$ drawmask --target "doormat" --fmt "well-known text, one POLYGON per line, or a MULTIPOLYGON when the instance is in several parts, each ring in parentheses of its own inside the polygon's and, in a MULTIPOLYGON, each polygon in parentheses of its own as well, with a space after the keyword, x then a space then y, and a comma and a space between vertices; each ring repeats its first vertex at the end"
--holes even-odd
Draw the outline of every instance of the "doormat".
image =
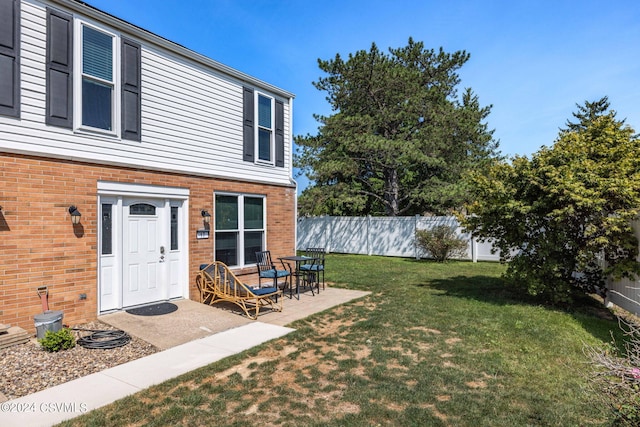
POLYGON ((162 302, 164 303, 160 303, 141 307, 134 308, 126 310, 127 313, 134 315, 147 316, 151 316, 162 315, 174 312, 178 309, 178 306, 172 303, 162 302))

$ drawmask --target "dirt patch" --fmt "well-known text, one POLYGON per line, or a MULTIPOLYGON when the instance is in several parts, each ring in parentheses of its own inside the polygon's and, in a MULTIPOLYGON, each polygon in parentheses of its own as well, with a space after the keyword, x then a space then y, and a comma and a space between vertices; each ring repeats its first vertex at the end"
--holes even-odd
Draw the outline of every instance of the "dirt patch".
POLYGON ((483 381, 473 381, 465 383, 469 388, 476 389, 483 389, 487 387, 487 384, 483 381))

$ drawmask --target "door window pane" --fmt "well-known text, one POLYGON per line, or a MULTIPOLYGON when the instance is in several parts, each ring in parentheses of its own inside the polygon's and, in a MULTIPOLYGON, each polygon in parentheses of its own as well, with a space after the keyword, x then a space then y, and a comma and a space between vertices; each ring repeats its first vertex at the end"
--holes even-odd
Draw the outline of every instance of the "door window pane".
POLYGON ((135 204, 130 206, 129 209, 129 214, 132 215, 155 215, 156 213, 156 207, 152 205, 148 204, 141 203, 139 204, 135 204))
POLYGON ((113 239, 112 232, 112 204, 101 204, 101 213, 102 217, 101 226, 101 237, 102 241, 101 248, 101 255, 112 255, 112 243, 113 239))
POLYGON ((171 247, 171 250, 179 250, 178 243, 178 207, 171 207, 170 233, 170 237, 171 241, 170 243, 171 247))

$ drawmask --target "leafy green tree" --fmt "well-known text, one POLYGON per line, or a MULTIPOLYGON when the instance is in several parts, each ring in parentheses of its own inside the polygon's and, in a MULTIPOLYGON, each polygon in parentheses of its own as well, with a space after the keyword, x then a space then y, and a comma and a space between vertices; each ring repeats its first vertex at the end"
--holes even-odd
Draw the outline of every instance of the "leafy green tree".
POLYGON ((616 277, 633 277, 640 272, 637 260, 638 244, 629 222, 637 217, 640 209, 640 142, 631 128, 615 118, 615 112, 602 111, 599 104, 587 104, 577 126, 562 130, 553 147, 544 147, 529 159, 525 157, 515 157, 510 164, 497 162, 483 174, 476 173, 472 180, 476 202, 468 206, 469 216, 462 219, 463 225, 477 236, 494 240, 508 264, 507 277, 533 294, 542 294, 555 303, 570 302, 572 289, 578 288, 589 292, 603 285, 604 278, 610 274, 616 277))
POLYGON ((461 177, 464 171, 478 167, 497 156, 497 145, 483 120, 489 115, 490 107, 481 107, 477 96, 468 88, 459 97, 456 89, 460 82, 457 71, 470 57, 465 51, 450 53, 425 49, 423 43, 409 39, 407 47, 390 49, 388 54, 381 52, 374 43, 369 51, 362 50, 350 55, 345 62, 339 54, 330 60, 318 60, 319 68, 328 75, 313 83, 316 88, 325 92, 334 114, 327 116, 314 116, 321 126, 317 135, 298 136, 295 141, 300 151, 296 153, 295 164, 312 182, 299 199, 300 214, 360 215, 365 214, 395 216, 431 212, 442 212, 449 208, 461 206, 467 195, 461 177))

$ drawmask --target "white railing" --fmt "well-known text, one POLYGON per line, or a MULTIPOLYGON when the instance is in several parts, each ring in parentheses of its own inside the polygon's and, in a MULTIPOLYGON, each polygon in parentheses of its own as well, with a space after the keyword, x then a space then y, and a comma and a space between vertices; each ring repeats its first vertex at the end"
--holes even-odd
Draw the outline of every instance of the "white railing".
POLYGON ((297 250, 303 250, 308 247, 323 247, 329 252, 342 253, 420 258, 429 258, 429 254, 416 244, 415 235, 417 230, 430 229, 438 225, 447 225, 456 228, 457 234, 468 242, 467 253, 462 259, 466 259, 474 261, 499 261, 500 257, 499 252, 492 253, 493 246, 488 242, 482 243, 477 241, 469 233, 464 233, 455 217, 446 216, 381 217, 344 217, 323 216, 319 217, 302 217, 298 219, 297 236, 297 250))

